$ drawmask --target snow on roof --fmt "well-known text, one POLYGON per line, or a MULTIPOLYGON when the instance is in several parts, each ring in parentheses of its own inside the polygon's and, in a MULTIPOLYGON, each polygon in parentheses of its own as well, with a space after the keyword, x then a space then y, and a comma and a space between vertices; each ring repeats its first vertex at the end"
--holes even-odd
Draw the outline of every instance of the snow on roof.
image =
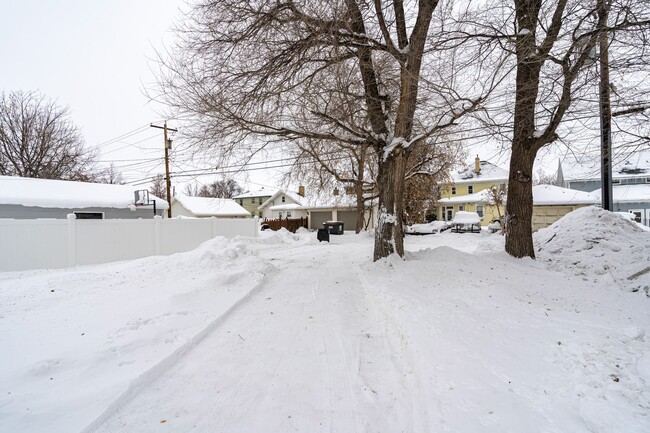
POLYGON ((452 198, 443 198, 437 201, 440 203, 449 204, 476 203, 490 203, 489 190, 485 189, 487 190, 482 190, 476 193, 450 197, 452 198))
POLYGON ((286 204, 277 205, 269 207, 269 210, 274 211, 296 210, 304 209, 303 208, 303 206, 297 203, 288 203, 286 204))
MULTIPOLYGON (((600 200, 591 193, 564 188, 551 185, 537 185, 533 187, 533 201, 534 205, 557 205, 580 204, 594 204, 600 200)), ((471 194, 451 197, 438 200, 439 203, 444 204, 484 203, 492 203, 488 189, 471 194)), ((505 196, 504 203, 508 200, 505 196)))
POLYGON ((456 224, 480 224, 481 219, 478 213, 474 212, 462 211, 457 211, 454 215, 452 222, 456 224))
POLYGON ((263 186, 261 189, 248 191, 242 194, 233 197, 233 199, 253 198, 260 197, 269 197, 276 193, 278 191, 274 189, 265 189, 263 186))
MULTIPOLYGON (((634 184, 630 185, 617 185, 613 186, 613 198, 614 202, 624 203, 625 202, 646 202, 650 201, 650 184, 634 184)), ((602 193, 601 189, 598 189, 590 193, 595 196, 598 202, 600 202, 602 198, 602 193)))
POLYGON ((452 173, 452 181, 457 184, 468 183, 474 183, 478 181, 482 182, 489 181, 505 181, 508 179, 509 175, 508 171, 497 166, 487 161, 480 161, 480 171, 477 175, 475 171, 475 165, 473 164, 462 170, 452 173))
POLYGON ((262 209, 269 205, 276 198, 282 195, 290 198, 294 202, 302 206, 302 201, 303 197, 293 193, 287 192, 283 190, 279 190, 276 192, 259 206, 258 209, 262 209))
MULTIPOLYGON (((46 179, 29 178, 10 176, 0 176, 0 204, 20 205, 47 208, 88 208, 92 207, 107 208, 129 208, 135 204, 134 192, 140 188, 132 186, 46 179)), ((166 201, 150 194, 150 201, 155 199, 158 209, 169 209, 166 201)))
MULTIPOLYGON (((650 150, 644 150, 631 153, 615 153, 612 159, 612 178, 618 178, 641 177, 650 176, 650 150)), ((562 161, 562 168, 564 179, 573 181, 582 180, 600 179, 601 173, 601 164, 600 155, 591 154, 587 155, 569 156, 562 161)))
POLYGON ((593 194, 581 191, 574 190, 551 185, 537 185, 533 187, 533 201, 534 205, 554 205, 577 204, 594 204, 599 200, 593 194))
POLYGON ((189 211, 196 216, 200 216, 205 217, 209 216, 228 217, 249 217, 250 213, 238 204, 233 199, 202 197, 193 197, 185 195, 178 195, 173 198, 189 211))

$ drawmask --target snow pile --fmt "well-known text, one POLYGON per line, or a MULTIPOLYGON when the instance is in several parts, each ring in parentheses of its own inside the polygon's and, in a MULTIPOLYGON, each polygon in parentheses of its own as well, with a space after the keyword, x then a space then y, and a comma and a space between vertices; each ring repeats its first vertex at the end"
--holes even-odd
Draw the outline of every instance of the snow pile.
POLYGON ((647 294, 650 289, 650 234, 634 222, 620 215, 595 207, 584 207, 571 212, 546 229, 542 229, 534 235, 536 254, 539 259, 548 263, 552 269, 568 271, 596 283, 631 291, 645 290, 647 294))

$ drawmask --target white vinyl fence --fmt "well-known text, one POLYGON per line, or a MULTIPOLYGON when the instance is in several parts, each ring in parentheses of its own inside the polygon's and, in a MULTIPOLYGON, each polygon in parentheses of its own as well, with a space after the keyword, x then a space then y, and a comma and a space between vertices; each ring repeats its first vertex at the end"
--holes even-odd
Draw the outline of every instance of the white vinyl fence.
POLYGON ((11 271, 48 268, 60 268, 132 259, 155 255, 167 255, 193 249, 202 243, 217 236, 231 238, 237 235, 251 237, 258 236, 259 223, 257 219, 158 219, 114 220, 39 219, 29 220, 0 219, 0 271, 11 271))

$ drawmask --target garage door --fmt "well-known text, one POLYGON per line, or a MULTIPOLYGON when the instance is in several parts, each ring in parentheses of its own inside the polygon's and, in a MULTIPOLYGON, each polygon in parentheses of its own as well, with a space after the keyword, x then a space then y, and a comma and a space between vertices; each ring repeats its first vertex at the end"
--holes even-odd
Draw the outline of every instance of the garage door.
POLYGON ((355 230, 356 226, 357 215, 356 211, 338 211, 337 214, 338 220, 344 222, 344 230, 355 230))
POLYGON ((532 218, 532 229, 535 231, 549 226, 574 209, 572 206, 534 206, 532 218))
POLYGON ((331 220, 332 213, 328 211, 321 211, 319 212, 315 211, 311 211, 310 214, 309 224, 311 229, 323 229, 323 222, 331 220))

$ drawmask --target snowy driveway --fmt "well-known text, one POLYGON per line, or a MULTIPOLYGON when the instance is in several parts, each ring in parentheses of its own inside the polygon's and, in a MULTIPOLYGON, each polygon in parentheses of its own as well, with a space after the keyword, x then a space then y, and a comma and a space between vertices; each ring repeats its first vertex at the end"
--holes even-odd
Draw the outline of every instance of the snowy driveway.
POLYGON ((319 244, 309 236, 278 235, 256 240, 219 240, 173 260, 152 257, 144 262, 160 275, 148 285, 146 277, 132 282, 142 265, 141 261, 68 271, 9 274, 0 280, 2 307, 2 346, 17 350, 28 363, 3 361, 12 373, 0 375, 0 390, 13 392, 0 396, 0 431, 49 432, 209 431, 220 432, 375 432, 512 432, 533 431, 564 432, 646 432, 650 406, 650 349, 644 331, 650 329, 650 307, 644 292, 623 292, 549 270, 542 263, 511 258, 502 253, 502 236, 469 236, 449 234, 407 238, 408 260, 370 261, 372 239, 366 235, 334 237, 332 244, 319 244), (46 289, 29 296, 40 283, 60 290, 81 274, 102 282, 51 304, 46 289), (101 339, 67 338, 59 324, 63 312, 82 325, 94 326, 101 339), (39 349, 13 336, 18 331, 37 345, 60 339, 56 344, 39 349), (130 288, 117 292, 130 302, 114 302, 114 286, 130 288), (100 301, 107 315, 97 317, 92 308, 100 301), (46 366, 47 374, 33 369, 50 359, 46 366), (13 325, 18 317, 30 327, 13 325), (25 304, 10 307, 6 299, 25 304), (47 387, 63 381, 54 392, 47 387))

